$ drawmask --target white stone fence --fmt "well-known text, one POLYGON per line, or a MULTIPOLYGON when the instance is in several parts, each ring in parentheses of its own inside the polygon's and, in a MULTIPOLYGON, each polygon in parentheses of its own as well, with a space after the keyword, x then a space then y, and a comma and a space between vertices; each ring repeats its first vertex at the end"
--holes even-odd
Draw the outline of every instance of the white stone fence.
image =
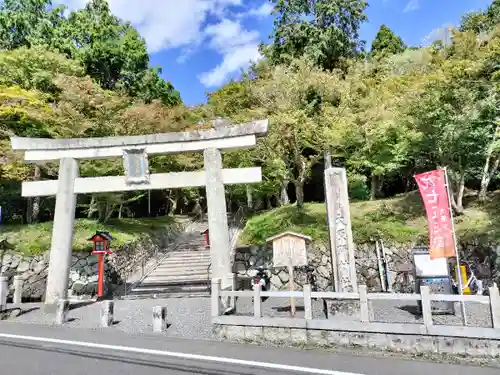
MULTIPOLYGON (((212 283, 212 322, 221 329, 239 327, 243 333, 246 326, 252 329, 252 337, 244 337, 248 340, 255 336, 255 328, 261 328, 287 329, 293 331, 301 330, 307 333, 311 330, 333 331, 338 332, 368 335, 376 334, 425 336, 482 340, 495 340, 497 347, 500 356, 500 296, 498 287, 489 288, 489 296, 467 295, 431 294, 428 286, 421 286, 421 294, 408 294, 368 293, 366 286, 360 284, 358 293, 321 292, 311 292, 311 285, 305 285, 302 291, 261 291, 260 286, 253 290, 241 291, 231 291, 221 290, 219 280, 215 279, 212 283), (480 303, 487 306, 491 314, 492 327, 488 328, 466 326, 438 325, 434 324, 431 308, 431 301, 470 302, 480 303), (386 300, 421 301, 423 323, 384 323, 372 321, 371 301, 386 300), (321 299, 347 301, 359 305, 359 320, 325 319, 313 319, 312 299, 321 299), (304 308, 304 317, 263 317, 261 297, 288 298, 294 297, 303 300, 304 308), (223 315, 220 301, 228 298, 253 297, 253 316, 241 316, 223 315)), ((287 340, 291 337, 285 334, 287 340)))

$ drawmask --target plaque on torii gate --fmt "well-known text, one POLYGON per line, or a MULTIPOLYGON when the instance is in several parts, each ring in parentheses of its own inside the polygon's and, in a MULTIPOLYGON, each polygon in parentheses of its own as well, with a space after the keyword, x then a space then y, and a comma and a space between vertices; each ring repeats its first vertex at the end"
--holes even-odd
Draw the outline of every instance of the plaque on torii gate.
POLYGON ((24 151, 24 160, 37 163, 59 161, 59 172, 57 180, 50 180, 22 182, 22 197, 49 196, 56 196, 56 203, 52 236, 45 304, 54 306, 58 300, 66 299, 71 261, 73 231, 77 194, 162 189, 205 186, 206 191, 213 277, 221 279, 223 288, 230 287, 233 282, 224 184, 261 183, 261 167, 226 169, 222 167, 221 150, 248 148, 256 146, 256 138, 267 134, 268 120, 259 120, 243 124, 202 131, 164 133, 136 136, 65 139, 56 139, 11 137, 12 150, 24 151), (204 155, 204 170, 192 172, 180 172, 149 174, 148 155, 170 154, 203 151, 204 155), (87 177, 78 177, 78 159, 101 159, 115 157, 123 157, 125 176, 87 177))

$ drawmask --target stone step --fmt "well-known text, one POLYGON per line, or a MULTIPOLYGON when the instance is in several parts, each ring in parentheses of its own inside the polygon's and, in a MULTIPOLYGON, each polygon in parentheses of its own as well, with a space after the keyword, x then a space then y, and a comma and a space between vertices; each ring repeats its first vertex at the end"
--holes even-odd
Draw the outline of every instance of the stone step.
POLYGON ((188 267, 190 266, 182 267, 168 267, 162 266, 164 267, 157 267, 154 271, 150 273, 150 276, 163 276, 183 274, 203 274, 207 276, 208 266, 196 267, 188 267))
POLYGON ((187 246, 178 247, 171 253, 175 253, 179 252, 184 253, 188 253, 205 252, 209 250, 209 249, 205 247, 205 244, 195 244, 197 245, 187 246))
POLYGON ((197 260, 206 261, 210 262, 211 258, 210 256, 202 255, 191 256, 185 255, 173 255, 164 259, 163 261, 175 260, 176 261, 195 261, 197 260))
POLYGON ((131 292, 136 292, 140 293, 149 292, 193 292, 208 291, 209 287, 208 283, 201 283, 193 283, 185 285, 171 284, 165 285, 167 284, 153 284, 149 286, 139 286, 132 289, 131 288, 131 292))
POLYGON ((209 280, 209 274, 205 271, 190 273, 184 273, 180 272, 176 273, 167 273, 151 274, 146 277, 142 282, 165 282, 174 281, 179 279, 184 280, 203 280, 201 281, 209 280))
POLYGON ((147 294, 170 293, 190 293, 209 292, 210 288, 208 282, 191 281, 193 282, 181 284, 175 283, 171 283, 167 284, 163 283, 144 285, 140 285, 135 287, 129 291, 129 294, 147 294))
POLYGON ((157 270, 161 270, 182 269, 187 269, 185 270, 191 269, 196 270, 200 269, 204 269, 206 270, 210 264, 210 262, 205 262, 199 261, 195 262, 191 261, 185 261, 181 262, 163 262, 157 266, 153 272, 157 270))
POLYGON ((177 248, 173 251, 170 253, 173 254, 210 254, 210 249, 203 247, 200 246, 193 250, 191 249, 184 250, 181 248, 177 248))
POLYGON ((188 265, 189 264, 194 264, 198 265, 203 264, 209 265, 211 261, 211 259, 207 257, 190 258, 178 257, 168 257, 170 258, 163 259, 160 264, 160 266, 166 264, 175 265, 184 264, 188 265))
POLYGON ((145 286, 149 284, 168 283, 176 283, 181 284, 185 282, 189 283, 190 282, 206 282, 210 279, 207 273, 197 274, 191 275, 183 274, 164 276, 157 276, 157 277, 150 275, 145 278, 140 284, 145 286))
POLYGON ((181 250, 177 250, 170 253, 170 254, 174 255, 183 256, 190 256, 199 255, 206 256, 210 256, 210 252, 209 249, 207 249, 203 248, 203 249, 181 250))
POLYGON ((192 258, 188 257, 170 257, 163 259, 159 264, 159 265, 168 264, 175 264, 177 265, 182 263, 189 264, 207 264, 211 263, 211 258, 209 257, 196 257, 192 258))

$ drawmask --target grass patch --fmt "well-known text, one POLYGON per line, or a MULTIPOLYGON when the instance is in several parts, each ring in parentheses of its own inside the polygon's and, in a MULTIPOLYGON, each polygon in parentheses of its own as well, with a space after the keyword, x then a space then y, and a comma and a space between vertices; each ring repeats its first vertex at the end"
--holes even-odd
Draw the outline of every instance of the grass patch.
MULTIPOLYGON (((387 242, 401 244, 417 243, 426 244, 428 240, 428 233, 427 220, 422 202, 418 192, 413 192, 388 199, 373 201, 354 202, 350 204, 354 242, 359 243, 372 242, 376 239, 382 239, 387 242)), ((263 244, 266 238, 287 230, 291 230, 312 236, 313 240, 317 242, 328 242, 328 233, 325 203, 308 203, 300 213, 294 205, 280 207, 254 216, 248 220, 239 242, 247 244, 263 244)), ((455 223, 458 240, 463 242, 478 241, 485 243, 491 243, 500 239, 500 226, 495 225, 496 218, 500 217, 500 192, 491 193, 485 203, 480 204, 477 200, 475 192, 468 192, 464 199, 465 211, 463 215, 455 217, 455 223)))
MULTIPOLYGON (((163 229, 167 230, 174 223, 176 219, 172 217, 158 217, 152 218, 110 220, 107 224, 100 224, 93 220, 85 219, 78 219, 75 221, 73 241, 73 251, 81 252, 92 250, 92 244, 88 239, 97 231, 108 231, 115 239, 111 244, 112 249, 115 250, 127 243, 133 242, 138 239, 163 229)), ((9 225, 0 227, 0 234, 7 239, 8 243, 14 246, 13 251, 27 255, 38 255, 50 249, 52 233, 53 221, 29 225, 9 225)))

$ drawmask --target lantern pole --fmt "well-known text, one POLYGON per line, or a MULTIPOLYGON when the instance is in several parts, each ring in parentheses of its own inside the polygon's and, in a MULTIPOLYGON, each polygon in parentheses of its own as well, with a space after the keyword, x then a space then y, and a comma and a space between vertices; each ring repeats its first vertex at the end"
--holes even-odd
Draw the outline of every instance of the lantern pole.
POLYGON ((103 255, 102 253, 98 255, 98 298, 102 298, 104 294, 104 253, 103 255))

